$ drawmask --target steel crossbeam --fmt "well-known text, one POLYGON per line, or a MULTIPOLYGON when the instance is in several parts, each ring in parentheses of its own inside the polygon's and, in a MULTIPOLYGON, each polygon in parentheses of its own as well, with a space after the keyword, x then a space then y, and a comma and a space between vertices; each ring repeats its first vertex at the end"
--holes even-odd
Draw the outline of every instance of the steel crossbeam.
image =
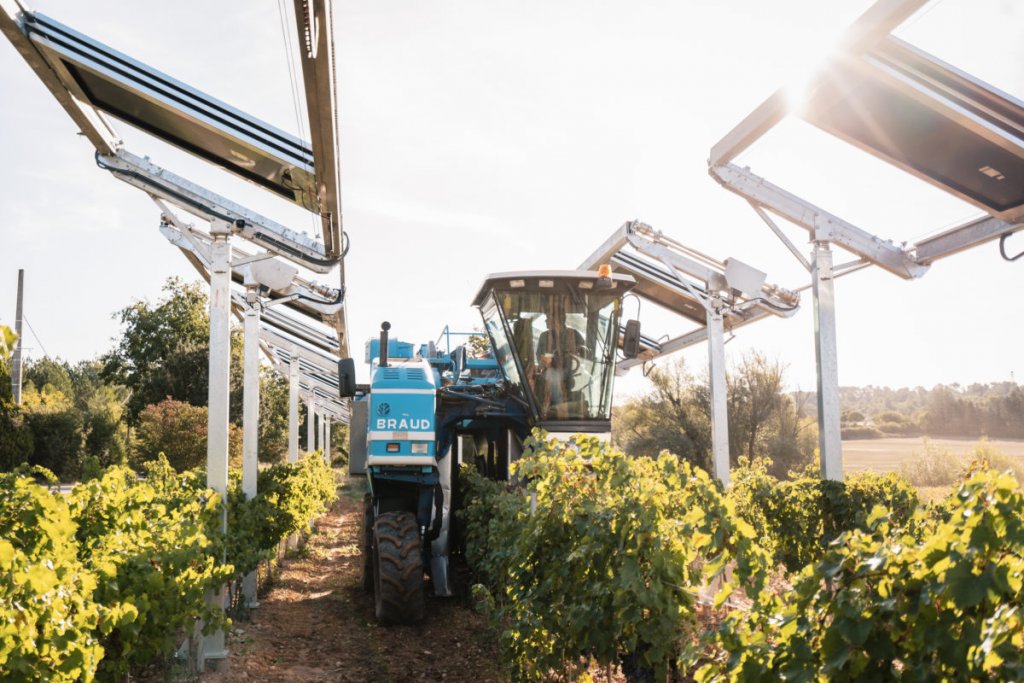
POLYGON ((581 264, 580 269, 593 270, 605 262, 634 277, 637 282, 632 293, 679 315, 692 323, 700 325, 698 329, 662 342, 645 335, 641 337, 641 353, 637 358, 619 360, 615 369, 620 374, 637 365, 705 340, 709 341, 709 379, 712 411, 712 460, 715 476, 726 486, 729 482, 729 457, 724 345, 726 325, 731 329, 770 316, 791 317, 799 306, 799 294, 764 282, 765 274, 734 259, 720 262, 671 238, 639 221, 631 221, 624 224, 581 264))

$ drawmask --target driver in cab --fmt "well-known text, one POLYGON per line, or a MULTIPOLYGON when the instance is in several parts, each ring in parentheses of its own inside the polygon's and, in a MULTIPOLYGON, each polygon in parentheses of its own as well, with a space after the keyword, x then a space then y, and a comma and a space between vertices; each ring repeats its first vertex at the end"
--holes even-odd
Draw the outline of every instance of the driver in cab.
POLYGON ((539 334, 537 348, 537 366, 542 380, 540 394, 542 413, 545 417, 562 417, 558 406, 571 400, 570 392, 573 386, 573 376, 579 367, 579 356, 585 352, 585 344, 582 335, 567 323, 566 312, 561 311, 547 315, 545 321, 547 329, 539 334))

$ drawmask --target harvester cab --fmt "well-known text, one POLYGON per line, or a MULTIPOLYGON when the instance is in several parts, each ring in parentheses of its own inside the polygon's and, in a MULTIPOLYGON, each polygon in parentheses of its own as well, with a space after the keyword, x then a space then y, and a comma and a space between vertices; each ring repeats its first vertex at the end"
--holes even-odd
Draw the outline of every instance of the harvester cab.
POLYGON ((619 321, 622 296, 636 283, 631 276, 587 271, 555 271, 499 274, 488 277, 473 302, 480 311, 496 359, 511 390, 524 406, 531 426, 539 426, 555 436, 583 433, 610 434, 611 402, 619 335, 619 321))
MULTIPOLYGON (((509 480, 511 464, 522 455, 524 441, 533 427, 541 427, 557 438, 582 432, 609 437, 616 360, 620 345, 620 315, 623 295, 636 284, 632 276, 613 274, 604 266, 600 271, 539 271, 496 274, 487 277, 472 303, 480 311, 490 347, 486 354, 471 353, 466 343, 453 347, 450 341, 440 351, 437 343, 415 345, 390 338, 390 324, 383 323, 380 338, 367 341, 367 361, 372 365, 369 389, 354 397, 350 452, 350 472, 367 476, 363 547, 363 586, 374 593, 377 619, 385 623, 408 623, 421 619, 425 609, 425 573, 435 596, 452 596, 449 555, 457 545, 458 467, 467 463, 493 479, 509 480)), ((636 355, 635 344, 625 343, 623 355, 636 355)))

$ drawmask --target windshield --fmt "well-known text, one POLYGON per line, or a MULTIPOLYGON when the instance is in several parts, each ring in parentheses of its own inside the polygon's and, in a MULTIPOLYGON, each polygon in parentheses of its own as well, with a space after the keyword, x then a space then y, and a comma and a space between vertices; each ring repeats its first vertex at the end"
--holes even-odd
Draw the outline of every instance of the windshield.
POLYGON ((491 339, 496 358, 500 364, 507 379, 521 390, 522 386, 521 376, 515 359, 512 354, 508 337, 494 301, 491 300, 481 307, 481 311, 487 331, 491 339))
POLYGON ((579 288, 577 280, 554 281, 552 287, 494 290, 491 300, 481 308, 488 329, 495 344, 496 355, 510 381, 519 384, 528 395, 541 420, 610 420, 619 306, 619 292, 579 288))

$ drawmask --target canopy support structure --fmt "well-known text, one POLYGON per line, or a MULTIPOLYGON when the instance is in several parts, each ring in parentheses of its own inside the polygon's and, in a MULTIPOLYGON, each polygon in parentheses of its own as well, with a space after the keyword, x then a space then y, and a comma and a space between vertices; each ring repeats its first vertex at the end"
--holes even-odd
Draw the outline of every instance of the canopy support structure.
POLYGON ((631 293, 658 306, 662 307, 699 326, 696 330, 661 341, 641 334, 641 353, 635 358, 623 359, 617 363, 616 372, 623 373, 630 368, 705 340, 709 341, 708 360, 712 434, 712 470, 723 486, 728 486, 730 477, 730 459, 725 344, 726 327, 730 330, 769 316, 790 317, 798 310, 800 298, 798 293, 765 282, 766 274, 734 258, 719 261, 677 241, 644 223, 635 220, 624 223, 580 266, 584 269, 593 269, 605 262, 637 279, 637 284, 631 293))
MULTIPOLYGON (((244 376, 243 395, 243 442, 242 489, 247 499, 251 500, 257 495, 259 414, 260 392, 259 359, 259 333, 261 305, 258 285, 247 283, 245 296, 246 304, 243 329, 244 376)), ((248 608, 258 608, 256 571, 252 571, 244 577, 242 589, 245 603, 248 608)))
POLYGON ((311 391, 306 403, 307 407, 307 429, 306 450, 309 454, 316 450, 315 421, 316 423, 316 401, 311 391))
POLYGON ((289 426, 288 449, 288 463, 294 463, 298 462, 299 438, 299 393, 300 369, 298 356, 293 352, 289 366, 289 426))
POLYGON ((707 311, 707 323, 709 360, 710 412, 712 431, 712 459, 714 475, 727 488, 730 482, 730 460, 727 407, 727 386, 724 347, 724 329, 721 298, 716 294, 709 303, 707 311))
POLYGON ((816 360, 817 364, 817 396, 820 464, 823 479, 842 481, 843 475, 839 396, 835 298, 832 254, 828 241, 815 241, 812 254, 812 281, 816 360))
MULTIPOLYGON (((207 486, 221 495, 221 527, 223 534, 227 532, 228 449, 229 419, 231 280, 231 264, 230 227, 214 221, 210 230, 212 241, 210 246, 209 365, 207 486)), ((221 628, 202 638, 197 655, 197 667, 204 672, 209 663, 219 670, 226 669, 228 653, 225 646, 225 633, 221 628)), ((223 586, 207 595, 207 603, 221 611, 225 608, 226 590, 223 586)))

